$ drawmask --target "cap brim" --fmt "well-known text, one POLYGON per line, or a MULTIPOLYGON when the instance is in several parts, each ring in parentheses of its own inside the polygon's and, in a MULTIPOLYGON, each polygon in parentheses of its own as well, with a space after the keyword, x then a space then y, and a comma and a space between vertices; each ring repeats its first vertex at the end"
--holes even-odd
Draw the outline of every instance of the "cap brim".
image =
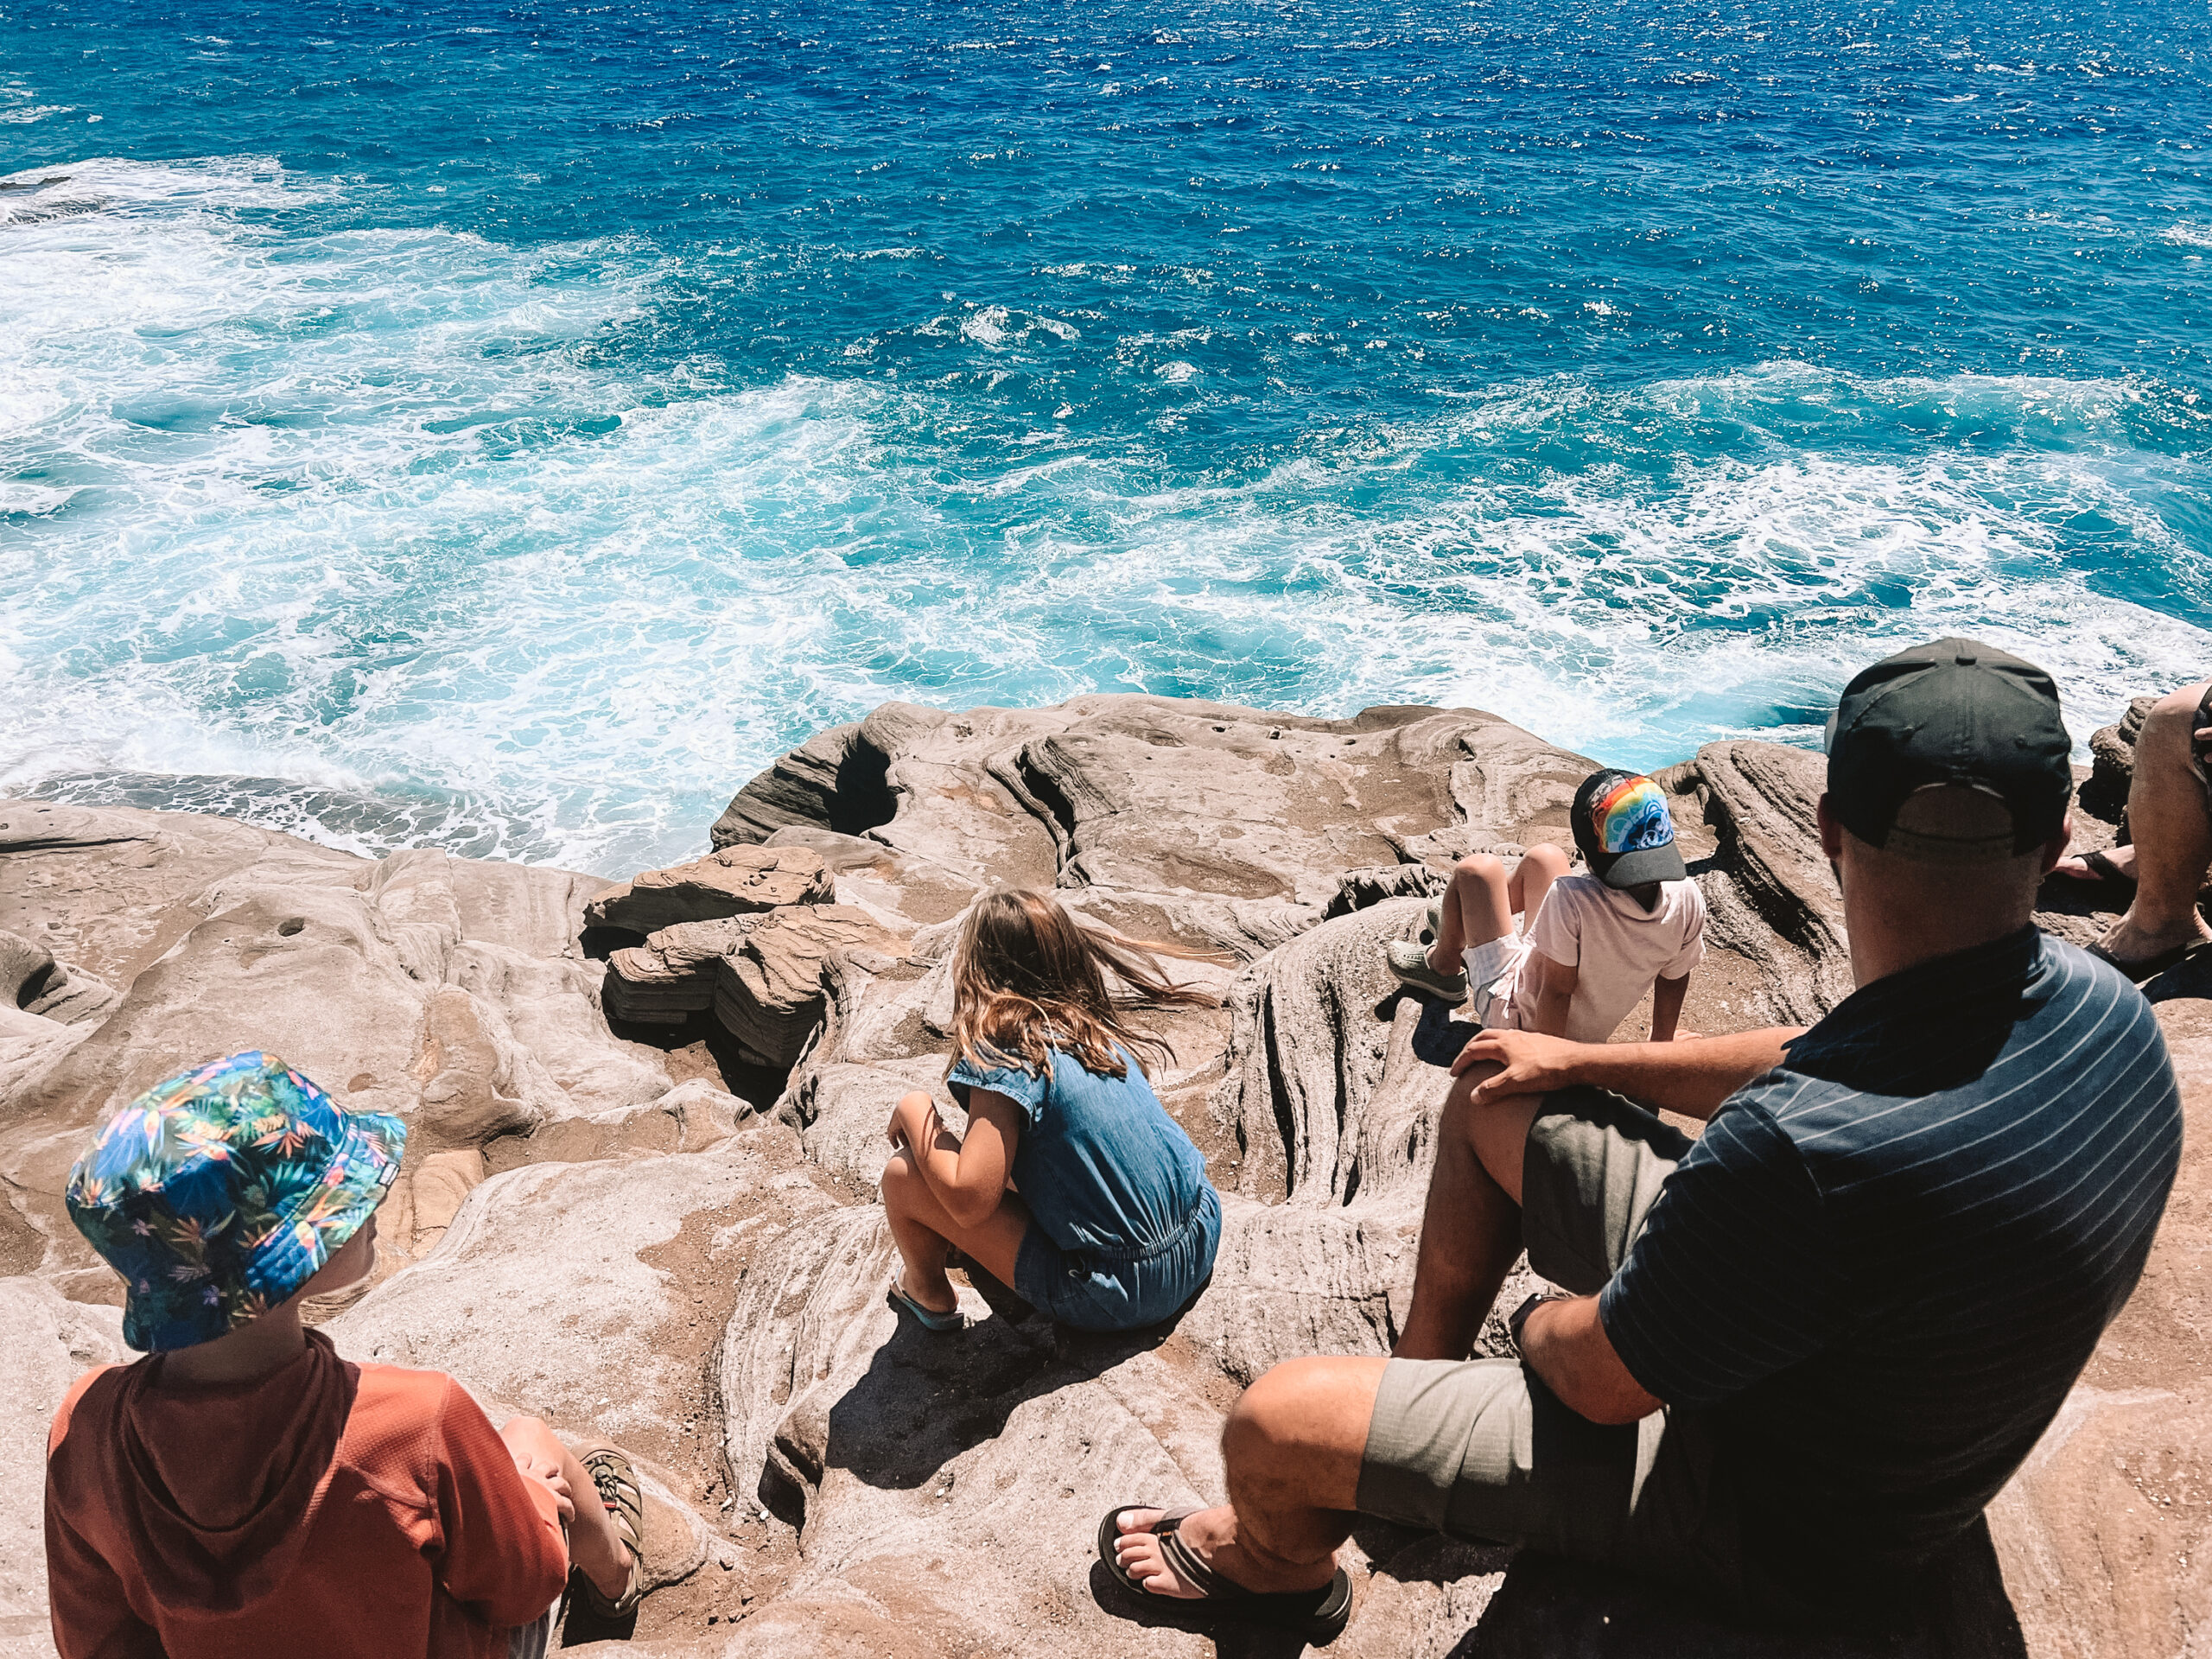
POLYGON ((1686 879, 1688 872, 1677 846, 1672 841, 1663 845, 1634 850, 1618 855, 1599 875, 1604 884, 1619 890, 1650 883, 1686 879))

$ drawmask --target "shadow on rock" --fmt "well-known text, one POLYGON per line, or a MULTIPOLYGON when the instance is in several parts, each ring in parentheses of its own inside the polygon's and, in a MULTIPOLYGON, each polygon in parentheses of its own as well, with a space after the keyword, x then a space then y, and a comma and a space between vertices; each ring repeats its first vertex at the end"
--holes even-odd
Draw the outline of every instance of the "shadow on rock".
POLYGON ((998 1437, 1014 1411, 1028 1401, 1103 1374, 1164 1341, 1174 1330, 1173 1321, 1125 1333, 1084 1332, 1053 1325, 972 1265, 969 1276, 995 1314, 957 1332, 932 1332, 905 1315, 873 1357, 868 1370, 829 1409, 823 1466, 844 1470, 873 1488, 908 1490, 923 1486, 967 1451, 998 1437))
POLYGON ((2212 948, 2196 953, 2145 982, 2142 988, 2147 999, 2154 1004, 2178 999, 2212 999, 2212 948))
POLYGON ((1140 1627, 1201 1632, 1214 1640, 1217 1659, 1289 1659, 1306 1650, 1308 1643, 1294 1633, 1256 1626, 1213 1623, 1205 1617, 1203 1602, 1177 1603, 1171 1599, 1152 1597, 1135 1589, 1106 1563, 1094 1559, 1090 1568, 1090 1588, 1099 1606, 1140 1627))

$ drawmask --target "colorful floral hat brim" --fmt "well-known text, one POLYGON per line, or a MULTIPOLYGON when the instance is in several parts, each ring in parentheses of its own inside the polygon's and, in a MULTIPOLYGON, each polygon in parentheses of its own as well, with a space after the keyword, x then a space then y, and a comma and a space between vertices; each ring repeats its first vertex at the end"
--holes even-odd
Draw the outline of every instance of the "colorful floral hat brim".
POLYGON ((126 1281, 124 1340, 142 1351, 163 1351, 215 1339, 289 1300, 377 1209, 399 1168, 407 1126, 391 1115, 348 1112, 276 1057, 251 1052, 230 1057, 170 1078, 103 1121, 93 1145, 73 1169, 66 1200, 78 1228, 126 1281))

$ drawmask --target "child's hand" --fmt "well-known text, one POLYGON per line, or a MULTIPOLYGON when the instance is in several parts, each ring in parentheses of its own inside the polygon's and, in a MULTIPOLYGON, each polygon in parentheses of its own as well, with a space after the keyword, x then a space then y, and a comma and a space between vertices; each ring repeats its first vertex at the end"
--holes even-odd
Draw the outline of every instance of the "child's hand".
POLYGON ((932 1148, 938 1118, 933 1103, 926 1093, 913 1091, 902 1097, 894 1109, 887 1128, 887 1138, 893 1148, 909 1147, 919 1157, 932 1148))
POLYGON ((517 1465, 523 1474, 547 1486, 555 1496, 558 1517, 564 1529, 573 1522, 575 1512, 573 1493, 558 1464, 538 1455, 518 1452, 516 1456, 517 1465))

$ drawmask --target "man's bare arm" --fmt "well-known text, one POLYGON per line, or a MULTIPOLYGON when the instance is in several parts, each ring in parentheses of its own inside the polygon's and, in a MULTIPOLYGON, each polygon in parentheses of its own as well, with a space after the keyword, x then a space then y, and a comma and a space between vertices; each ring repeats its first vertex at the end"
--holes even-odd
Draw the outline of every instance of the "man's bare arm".
POLYGON ((1645 1106, 1704 1120, 1738 1088, 1781 1063, 1785 1045, 1803 1028, 1776 1027, 1726 1035, 1638 1044, 1580 1044, 1535 1033, 1506 1030, 1487 1031, 1469 1043, 1450 1068, 1455 1076, 1478 1064, 1499 1065, 1497 1073, 1478 1085, 1472 1100, 1478 1104, 1586 1084, 1617 1092, 1645 1106))
POLYGON ((1599 1319, 1599 1299, 1594 1295, 1554 1300, 1539 1305, 1522 1325, 1520 1340, 1523 1358, 1566 1406, 1593 1422, 1608 1425, 1636 1422, 1660 1408, 1662 1402, 1643 1389, 1619 1358, 1599 1319))

